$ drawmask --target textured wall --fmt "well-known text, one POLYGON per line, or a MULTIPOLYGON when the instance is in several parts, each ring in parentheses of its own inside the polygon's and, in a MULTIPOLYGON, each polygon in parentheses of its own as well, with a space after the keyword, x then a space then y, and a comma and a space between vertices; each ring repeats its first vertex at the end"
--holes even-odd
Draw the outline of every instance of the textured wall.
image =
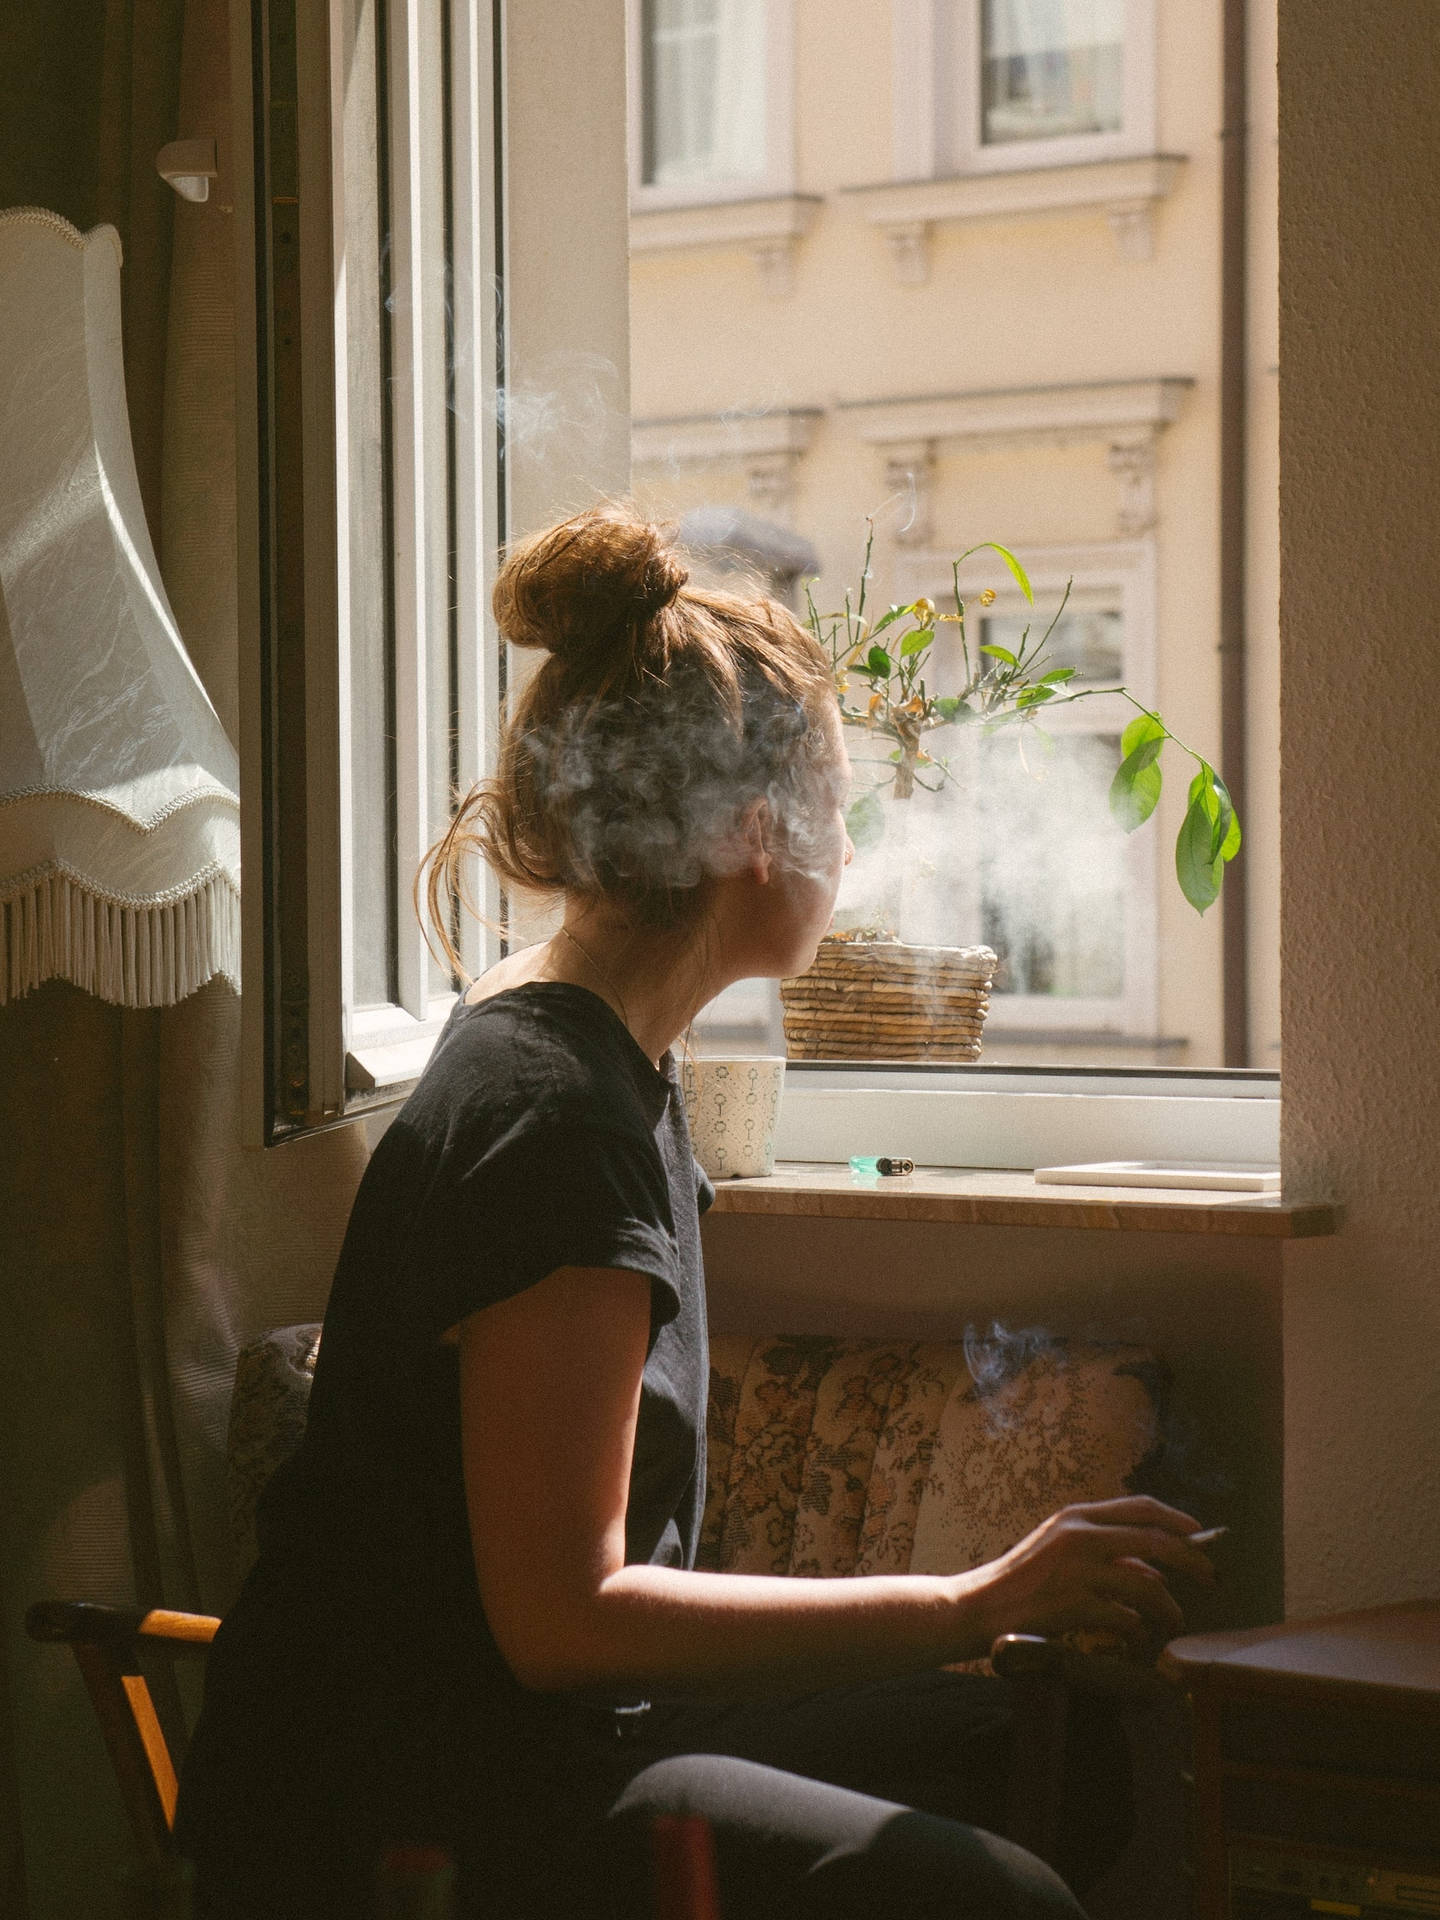
POLYGON ((1425 0, 1358 8, 1338 0, 1280 0, 1283 1026, 1285 1043, 1284 1156, 1287 1184, 1335 1192, 1349 1209, 1342 1235, 1287 1250, 1285 1309, 1287 1600, 1291 1613, 1401 1598, 1440 1587, 1440 1121, 1436 1003, 1440 977, 1440 758, 1401 693, 1404 679, 1434 672, 1440 599, 1440 398, 1436 375, 1440 306, 1440 8, 1425 0))

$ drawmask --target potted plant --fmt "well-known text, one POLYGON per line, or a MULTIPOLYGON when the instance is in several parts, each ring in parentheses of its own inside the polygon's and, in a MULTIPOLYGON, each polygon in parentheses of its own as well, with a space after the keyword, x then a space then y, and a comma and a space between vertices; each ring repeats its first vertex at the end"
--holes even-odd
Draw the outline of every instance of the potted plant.
MULTIPOLYGON (((1135 710, 1121 737, 1121 758, 1108 791, 1111 815, 1129 833, 1148 821, 1161 796, 1163 750, 1171 743, 1196 764, 1175 851, 1176 878, 1189 904, 1203 914, 1220 895, 1225 867, 1239 850, 1242 830, 1228 791, 1212 762, 1177 738, 1161 716, 1122 685, 1070 687, 1076 668, 1052 664, 1048 645, 1068 602, 1069 587, 1037 641, 1027 626, 1015 650, 994 643, 971 644, 959 570, 974 554, 990 551, 1002 560, 1029 607, 1035 604, 1030 582, 1016 555, 993 541, 969 548, 952 562, 954 612, 940 612, 928 598, 890 606, 877 618, 867 617, 867 597, 875 528, 870 524, 858 596, 847 593, 839 612, 820 613, 807 584, 805 623, 830 656, 842 723, 870 735, 885 757, 868 762, 846 816, 852 840, 860 851, 886 839, 885 891, 871 925, 827 935, 808 974, 782 984, 787 1041, 793 1057, 976 1059, 996 957, 989 947, 948 948, 909 946, 899 938, 900 897, 905 875, 910 803, 917 791, 959 786, 951 752, 936 751, 946 730, 977 729, 983 738, 1007 728, 1038 731, 1044 714, 1089 698, 1118 699, 1135 710), (932 688, 933 649, 943 627, 956 630, 963 676, 959 690, 939 695, 932 688)), ((997 597, 988 587, 977 598, 988 607, 997 597)))

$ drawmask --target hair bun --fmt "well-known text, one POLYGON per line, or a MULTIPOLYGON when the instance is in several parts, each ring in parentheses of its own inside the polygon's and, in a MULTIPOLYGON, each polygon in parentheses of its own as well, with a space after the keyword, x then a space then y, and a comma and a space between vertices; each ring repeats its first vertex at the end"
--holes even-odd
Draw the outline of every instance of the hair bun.
POLYGON ((501 633, 514 644, 549 651, 568 665, 601 664, 620 650, 635 651, 643 629, 673 602, 689 576, 664 529, 618 507, 592 509, 513 547, 495 582, 492 605, 501 633))

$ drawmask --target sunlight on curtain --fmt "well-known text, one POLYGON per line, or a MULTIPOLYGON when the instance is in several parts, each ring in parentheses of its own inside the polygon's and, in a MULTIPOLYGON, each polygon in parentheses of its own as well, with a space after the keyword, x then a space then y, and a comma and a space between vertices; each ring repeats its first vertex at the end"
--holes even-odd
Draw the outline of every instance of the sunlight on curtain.
POLYGON ((986 0, 983 9, 983 143, 989 144, 1119 130, 1123 123, 1124 0, 986 0))
POLYGON ((644 178, 649 185, 674 186, 759 177, 766 171, 766 24, 764 0, 650 0, 645 11, 645 40, 647 153, 644 178))

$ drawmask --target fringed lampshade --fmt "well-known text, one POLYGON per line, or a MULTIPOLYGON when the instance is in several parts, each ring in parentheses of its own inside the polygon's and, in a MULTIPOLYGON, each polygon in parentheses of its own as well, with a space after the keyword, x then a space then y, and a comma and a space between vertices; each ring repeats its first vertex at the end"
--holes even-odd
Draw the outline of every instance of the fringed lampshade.
POLYGON ((83 235, 52 212, 25 208, 0 212, 0 1004, 58 976, 115 1004, 138 1007, 173 1004, 219 973, 238 987, 240 954, 238 772, 235 752, 188 657, 164 592, 142 508, 127 417, 122 367, 119 238, 108 225, 83 235))

